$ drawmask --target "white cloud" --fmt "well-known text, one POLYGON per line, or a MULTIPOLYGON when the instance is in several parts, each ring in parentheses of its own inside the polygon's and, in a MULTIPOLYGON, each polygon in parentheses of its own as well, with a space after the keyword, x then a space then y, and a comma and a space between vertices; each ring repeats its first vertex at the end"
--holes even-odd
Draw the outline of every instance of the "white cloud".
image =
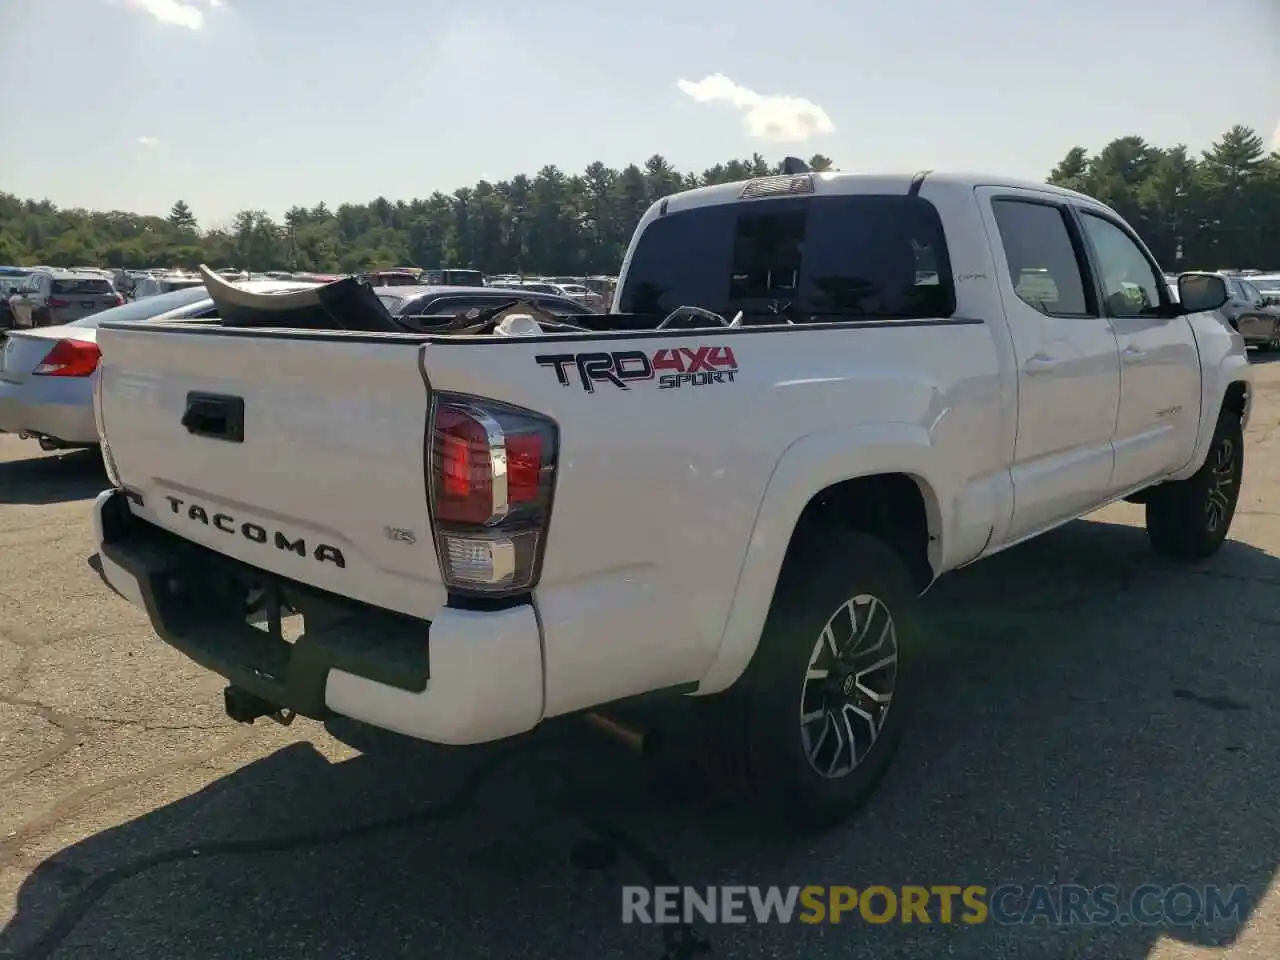
MULTIPOLYGON (((128 6, 150 15, 162 23, 183 27, 195 31, 202 29, 205 24, 205 14, 197 2, 183 2, 183 0, 126 0, 128 6)), ((200 0, 209 7, 217 10, 225 6, 224 0, 200 0)))
POLYGON ((699 103, 726 102, 743 114, 744 125, 751 137, 781 143, 796 143, 804 141, 815 135, 835 132, 835 126, 826 111, 815 103, 804 98, 787 95, 761 94, 737 84, 722 74, 716 72, 695 83, 681 78, 676 84, 682 92, 699 103))
POLYGON ((150 148, 158 145, 159 141, 157 138, 143 135, 136 138, 136 142, 143 147, 150 148))

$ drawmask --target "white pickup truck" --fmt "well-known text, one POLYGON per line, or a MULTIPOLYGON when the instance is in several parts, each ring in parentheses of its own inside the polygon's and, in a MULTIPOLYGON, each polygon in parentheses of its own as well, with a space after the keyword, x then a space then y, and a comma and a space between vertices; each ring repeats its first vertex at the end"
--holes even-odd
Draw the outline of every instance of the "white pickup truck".
POLYGON ((1251 376, 1243 341, 1216 312, 1228 299, 1220 276, 1182 275, 1176 301, 1150 252, 1114 212, 1086 196, 1040 184, 933 173, 897 177, 803 172, 681 192, 652 205, 630 241, 612 313, 559 322, 467 317, 436 329, 401 329, 353 279, 294 295, 255 297, 210 278, 220 323, 103 323, 95 411, 112 484, 95 505, 101 575, 114 590, 144 608, 161 638, 228 681, 227 712, 234 718, 342 715, 429 741, 466 745, 523 734, 544 720, 652 694, 697 695, 746 794, 768 808, 836 820, 869 794, 889 763, 919 683, 923 641, 913 607, 935 578, 1122 498, 1144 503, 1152 547, 1177 560, 1204 561, 1222 545, 1238 499, 1251 376), (290 616, 303 620, 296 639, 282 626, 290 616))

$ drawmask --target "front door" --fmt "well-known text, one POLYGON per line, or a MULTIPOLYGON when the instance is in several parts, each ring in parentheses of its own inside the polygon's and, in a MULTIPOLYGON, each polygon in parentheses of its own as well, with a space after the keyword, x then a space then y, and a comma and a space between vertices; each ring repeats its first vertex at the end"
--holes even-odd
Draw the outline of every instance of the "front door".
POLYGON ((1201 377, 1199 351, 1188 319, 1152 316, 1153 308, 1167 307, 1171 301, 1163 275, 1139 240, 1127 229, 1100 209, 1080 206, 1077 211, 1089 247, 1099 284, 1103 307, 1115 330, 1121 364, 1121 400, 1114 443, 1116 462, 1113 485, 1119 493, 1159 480, 1186 465, 1193 455, 1200 419, 1201 377))
POLYGON ((1114 434, 1120 399, 1120 377, 1117 341, 1108 319, 1102 315, 1088 268, 1084 242, 1075 219, 1058 196, 1026 190, 981 187, 979 194, 989 235, 1000 240, 992 246, 1018 367, 1018 420, 1012 476, 1015 502, 1005 544, 1019 540, 1091 509, 1108 499, 1112 487, 1114 434))

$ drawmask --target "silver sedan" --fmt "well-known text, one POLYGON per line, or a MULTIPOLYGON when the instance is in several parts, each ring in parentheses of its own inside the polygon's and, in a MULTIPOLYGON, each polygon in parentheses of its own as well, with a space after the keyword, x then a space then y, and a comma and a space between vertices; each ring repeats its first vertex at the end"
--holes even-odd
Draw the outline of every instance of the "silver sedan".
MULTIPOLYGON (((16 433, 24 438, 37 440, 44 450, 95 447, 99 443, 93 409, 93 394, 100 356, 96 340, 98 325, 104 321, 162 321, 216 318, 216 308, 203 285, 148 297, 63 325, 10 332, 0 344, 0 432, 16 433)), ((319 284, 293 281, 247 281, 239 285, 256 293, 282 293, 311 288, 319 284)))

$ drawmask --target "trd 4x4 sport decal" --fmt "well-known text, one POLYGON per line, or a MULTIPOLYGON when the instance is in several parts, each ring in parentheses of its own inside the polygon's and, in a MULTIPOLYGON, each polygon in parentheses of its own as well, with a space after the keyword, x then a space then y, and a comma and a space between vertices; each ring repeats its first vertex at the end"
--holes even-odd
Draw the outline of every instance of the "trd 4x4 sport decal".
POLYGON ((586 392, 594 393, 598 384, 609 384, 628 391, 633 383, 657 381, 659 390, 733 382, 738 368, 732 349, 726 346, 700 346, 695 347, 663 348, 651 354, 641 351, 598 352, 573 354, 537 355, 535 359, 539 365, 554 368, 559 384, 568 387, 575 378, 586 392))

